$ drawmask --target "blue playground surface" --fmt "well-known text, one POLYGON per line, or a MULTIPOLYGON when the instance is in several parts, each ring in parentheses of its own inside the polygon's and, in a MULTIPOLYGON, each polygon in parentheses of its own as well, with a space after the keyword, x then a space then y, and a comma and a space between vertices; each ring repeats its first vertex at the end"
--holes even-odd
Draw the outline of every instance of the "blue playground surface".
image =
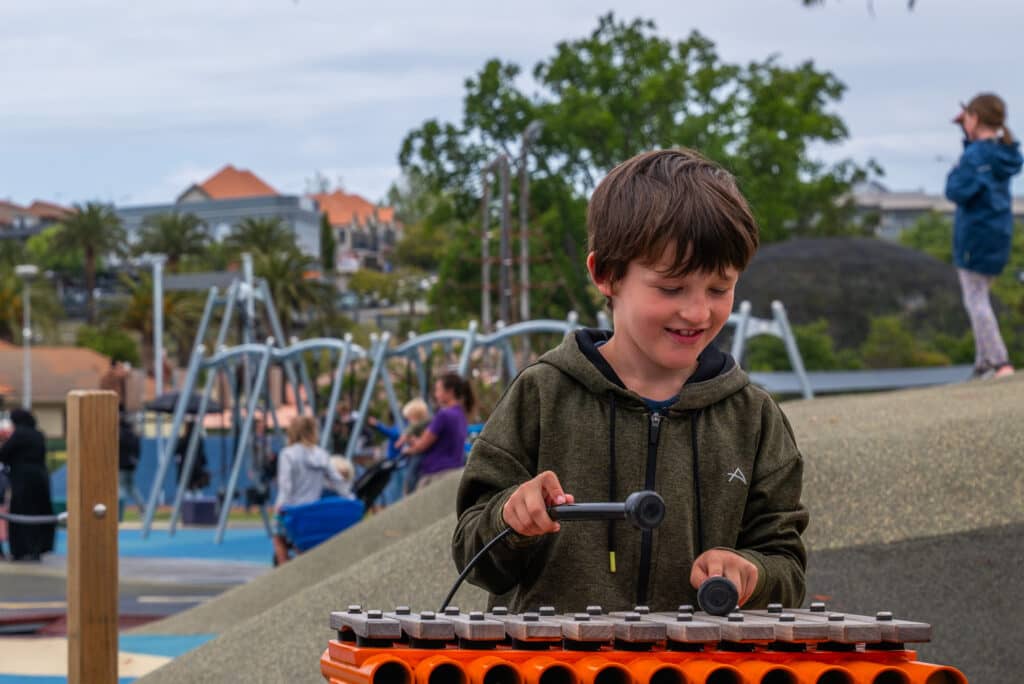
MULTIPOLYGON (((188 558, 210 560, 240 561, 269 565, 272 557, 272 543, 263 527, 246 527, 232 528, 228 526, 221 544, 214 544, 215 528, 179 528, 173 538, 166 529, 152 529, 148 539, 143 540, 141 529, 120 529, 118 535, 118 554, 122 557, 188 558)), ((55 553, 61 555, 67 555, 66 529, 58 529, 55 553)))

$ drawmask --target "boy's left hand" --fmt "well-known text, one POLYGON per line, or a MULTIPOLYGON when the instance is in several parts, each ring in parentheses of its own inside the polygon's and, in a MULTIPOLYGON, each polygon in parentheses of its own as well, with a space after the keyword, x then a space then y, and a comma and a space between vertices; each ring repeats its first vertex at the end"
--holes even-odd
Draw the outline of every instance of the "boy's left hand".
POLYGON ((723 576, 730 580, 736 587, 739 596, 738 603, 741 607, 747 602, 757 586, 758 576, 757 566, 736 553, 723 549, 711 549, 703 553, 695 559, 692 569, 690 578, 691 584, 695 589, 700 587, 701 583, 709 577, 718 576, 723 576))

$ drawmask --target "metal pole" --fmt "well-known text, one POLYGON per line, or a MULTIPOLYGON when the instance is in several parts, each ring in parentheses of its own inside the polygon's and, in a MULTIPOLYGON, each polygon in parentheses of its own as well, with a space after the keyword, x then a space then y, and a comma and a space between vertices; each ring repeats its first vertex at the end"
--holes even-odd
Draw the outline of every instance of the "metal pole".
POLYGON ((490 203, 491 197, 489 175, 490 165, 483 173, 483 191, 482 230, 481 240, 482 250, 481 254, 482 258, 481 266, 482 270, 481 301, 481 317, 483 329, 488 332, 491 328, 490 267, 490 242, 489 238, 490 226, 490 203))
MULTIPOLYGON (((153 336, 154 354, 154 389, 156 397, 163 395, 163 268, 165 257, 159 254, 153 262, 153 298, 154 320, 153 336)), ((156 417, 156 452, 160 458, 163 454, 162 415, 158 413, 156 417)))
POLYGON ((520 222, 520 321, 529 321, 531 314, 530 310, 529 242, 528 217, 529 183, 527 164, 529 147, 531 143, 539 134, 544 125, 541 121, 535 120, 529 124, 523 133, 520 151, 520 200, 519 204, 520 222))
POLYGON ((24 366, 22 407, 30 412, 32 404, 31 346, 31 282, 26 277, 24 288, 23 317, 23 328, 24 366))
POLYGON ((499 179, 502 202, 500 245, 500 269, 499 278, 500 284, 499 315, 501 320, 506 323, 510 323, 511 284, 510 220, 509 185, 509 164, 507 156, 501 154, 498 159, 499 165, 499 179))

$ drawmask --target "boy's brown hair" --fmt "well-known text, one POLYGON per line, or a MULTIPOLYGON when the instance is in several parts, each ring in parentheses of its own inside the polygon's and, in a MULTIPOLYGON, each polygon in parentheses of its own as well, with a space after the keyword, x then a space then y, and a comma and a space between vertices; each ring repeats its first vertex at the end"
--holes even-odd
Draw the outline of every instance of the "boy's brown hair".
POLYGON ((693 150, 677 148, 642 153, 616 166, 595 189, 588 206, 587 222, 589 251, 593 252, 595 276, 616 281, 624 277, 631 261, 637 260, 646 265, 656 264, 670 247, 675 247, 676 266, 664 274, 669 277, 678 277, 695 272, 723 272, 728 266, 743 271, 758 247, 759 235, 757 224, 732 174, 693 150))

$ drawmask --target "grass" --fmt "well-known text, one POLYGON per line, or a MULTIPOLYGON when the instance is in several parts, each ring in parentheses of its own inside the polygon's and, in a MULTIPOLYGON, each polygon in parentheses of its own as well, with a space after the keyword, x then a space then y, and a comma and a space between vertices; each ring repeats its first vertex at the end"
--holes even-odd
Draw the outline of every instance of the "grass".
MULTIPOLYGON (((234 506, 229 514, 229 521, 240 522, 251 522, 262 523, 261 517, 257 508, 251 508, 247 513, 242 507, 234 506)), ((124 510, 123 522, 128 523, 138 523, 142 521, 142 517, 137 509, 133 506, 126 506, 124 510)), ((170 518, 171 508, 169 505, 158 508, 154 516, 154 521, 161 522, 167 522, 170 518)), ((268 515, 272 517, 274 513, 268 509, 268 515)))

